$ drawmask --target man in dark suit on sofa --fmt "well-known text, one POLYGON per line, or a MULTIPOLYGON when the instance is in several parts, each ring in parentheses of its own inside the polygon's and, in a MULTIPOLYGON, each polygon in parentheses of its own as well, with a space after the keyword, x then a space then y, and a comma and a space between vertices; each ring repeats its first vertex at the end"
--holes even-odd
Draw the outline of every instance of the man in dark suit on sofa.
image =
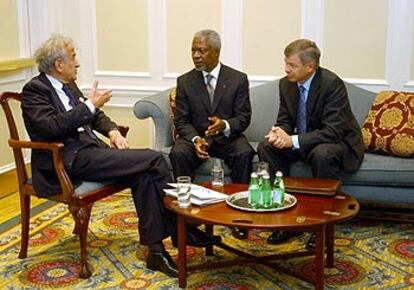
POLYGON ((176 109, 175 124, 179 137, 171 150, 170 157, 175 177, 183 175, 194 177, 196 168, 205 160, 210 157, 220 157, 231 169, 231 178, 233 182, 248 184, 252 167, 252 160, 255 153, 242 132, 249 126, 251 117, 251 108, 249 96, 249 87, 247 75, 220 63, 219 58, 221 46, 220 38, 217 32, 210 30, 203 30, 195 33, 192 44, 192 57, 195 68, 177 79, 176 96, 176 109))
POLYGON ((211 156, 222 158, 227 165, 232 169, 231 176, 233 182, 249 183, 251 168, 251 161, 254 155, 254 151, 242 133, 250 124, 251 110, 247 75, 220 63, 219 58, 221 44, 219 35, 215 31, 209 30, 202 30, 195 34, 192 44, 192 57, 195 68, 177 79, 176 96, 176 108, 175 125, 179 136, 172 149, 170 156, 175 177, 182 175, 194 176, 196 168, 205 160, 211 156))
MULTIPOLYGON (((59 36, 53 36, 38 49, 35 56, 40 74, 28 82, 23 89, 22 109, 26 128, 32 141, 60 142, 64 144, 63 158, 65 168, 73 181, 80 180, 91 181, 122 180, 130 184, 134 202, 139 219, 140 241, 149 247, 149 253, 147 257, 147 265, 149 269, 161 271, 170 276, 177 277, 177 267, 164 247, 162 240, 175 232, 175 216, 163 206, 163 188, 169 180, 169 169, 161 153, 147 149, 128 149, 128 143, 117 129, 117 125, 106 116, 100 108, 111 99, 111 91, 107 90, 100 93, 97 89, 97 82, 94 83, 87 99, 85 99, 75 82, 79 65, 73 42, 69 39, 59 36), (113 148, 109 147, 98 138, 92 130, 96 130, 110 139, 113 148)), ((53 167, 52 154, 45 150, 32 150, 32 173, 34 189, 39 196, 59 194, 60 188, 53 167)))
MULTIPOLYGON (((285 67, 286 77, 282 78, 279 83, 280 103, 277 121, 265 138, 259 145, 258 150, 259 160, 268 162, 270 166, 270 172, 274 175, 276 171, 281 170, 285 176, 289 175, 290 164, 294 161, 301 160, 311 164, 313 176, 324 178, 337 178, 339 171, 351 172, 356 171, 362 163, 364 150, 360 128, 351 110, 345 86, 343 82, 336 74, 319 66, 320 51, 314 42, 304 39, 299 39, 289 44, 285 49, 285 67)), ((268 243, 275 244, 288 240, 292 236, 292 232, 279 231, 273 233, 268 239, 268 243)), ((312 238, 307 245, 312 246, 312 238)))

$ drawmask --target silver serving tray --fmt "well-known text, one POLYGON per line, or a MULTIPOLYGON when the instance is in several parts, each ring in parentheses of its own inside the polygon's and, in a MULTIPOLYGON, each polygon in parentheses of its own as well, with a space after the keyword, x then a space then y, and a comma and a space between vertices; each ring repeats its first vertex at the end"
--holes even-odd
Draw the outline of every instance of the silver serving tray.
POLYGON ((284 210, 294 206, 297 202, 297 201, 296 197, 290 194, 286 193, 285 194, 285 202, 283 206, 282 207, 265 209, 263 208, 254 209, 256 208, 250 208, 248 205, 248 191, 243 191, 241 192, 233 193, 227 197, 226 202, 228 205, 234 208, 241 210, 255 212, 271 212, 284 210))

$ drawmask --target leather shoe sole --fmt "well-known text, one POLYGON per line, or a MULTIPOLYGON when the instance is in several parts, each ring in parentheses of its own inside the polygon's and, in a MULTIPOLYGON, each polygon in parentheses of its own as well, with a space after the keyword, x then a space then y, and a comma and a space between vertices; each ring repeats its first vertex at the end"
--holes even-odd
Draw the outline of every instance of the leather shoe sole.
POLYGON ((278 231, 274 231, 268 238, 266 243, 274 245, 279 244, 287 241, 291 238, 295 236, 297 236, 301 234, 301 232, 294 231, 290 231, 280 230, 278 231))
POLYGON ((247 239, 248 235, 248 231, 247 230, 236 227, 231 227, 232 235, 233 237, 241 240, 246 239, 247 239))
POLYGON ((174 278, 178 277, 178 270, 177 266, 172 259, 168 252, 161 252, 163 253, 155 252, 149 252, 146 263, 147 268, 151 270, 158 271, 162 272, 168 276, 174 278))

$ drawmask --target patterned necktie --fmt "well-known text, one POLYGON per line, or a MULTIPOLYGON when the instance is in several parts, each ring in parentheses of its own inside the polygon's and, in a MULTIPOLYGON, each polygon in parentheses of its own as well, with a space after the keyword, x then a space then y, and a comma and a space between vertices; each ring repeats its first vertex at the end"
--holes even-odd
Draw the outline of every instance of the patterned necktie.
POLYGON ((299 88, 299 100, 297 118, 297 132, 300 134, 306 132, 306 96, 305 92, 306 90, 304 86, 300 85, 299 88))
POLYGON ((210 102, 211 106, 213 104, 214 92, 214 88, 211 82, 213 78, 213 75, 209 74, 207 74, 206 77, 206 84, 208 95, 209 93, 210 102))
POLYGON ((70 87, 66 84, 64 84, 62 88, 62 89, 68 97, 69 101, 69 105, 73 108, 74 108, 79 104, 79 100, 75 97, 70 87))

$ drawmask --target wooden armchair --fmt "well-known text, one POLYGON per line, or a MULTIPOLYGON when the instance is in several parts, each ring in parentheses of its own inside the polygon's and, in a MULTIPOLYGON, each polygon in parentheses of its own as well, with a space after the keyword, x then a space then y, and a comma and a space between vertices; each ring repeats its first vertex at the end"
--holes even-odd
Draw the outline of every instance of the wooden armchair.
MULTIPOLYGON (((10 134, 10 138, 8 142, 13 151, 18 177, 21 213, 21 246, 19 258, 26 258, 27 254, 29 234, 30 210, 30 195, 36 196, 31 179, 28 175, 25 165, 23 155, 23 149, 40 149, 52 151, 54 165, 62 190, 61 194, 48 197, 46 198, 58 202, 67 204, 75 222, 74 233, 79 235, 80 243, 80 271, 79 276, 86 279, 92 275, 88 265, 87 258, 87 237, 88 227, 92 206, 94 202, 129 187, 127 185, 110 181, 102 182, 83 182, 75 188, 72 183, 63 165, 62 153, 64 145, 60 143, 34 142, 20 140, 17 128, 10 105, 11 100, 21 103, 22 93, 3 92, 0 96, 1 105, 5 113, 10 134)), ((124 137, 130 128, 121 126, 118 128, 124 137)))

